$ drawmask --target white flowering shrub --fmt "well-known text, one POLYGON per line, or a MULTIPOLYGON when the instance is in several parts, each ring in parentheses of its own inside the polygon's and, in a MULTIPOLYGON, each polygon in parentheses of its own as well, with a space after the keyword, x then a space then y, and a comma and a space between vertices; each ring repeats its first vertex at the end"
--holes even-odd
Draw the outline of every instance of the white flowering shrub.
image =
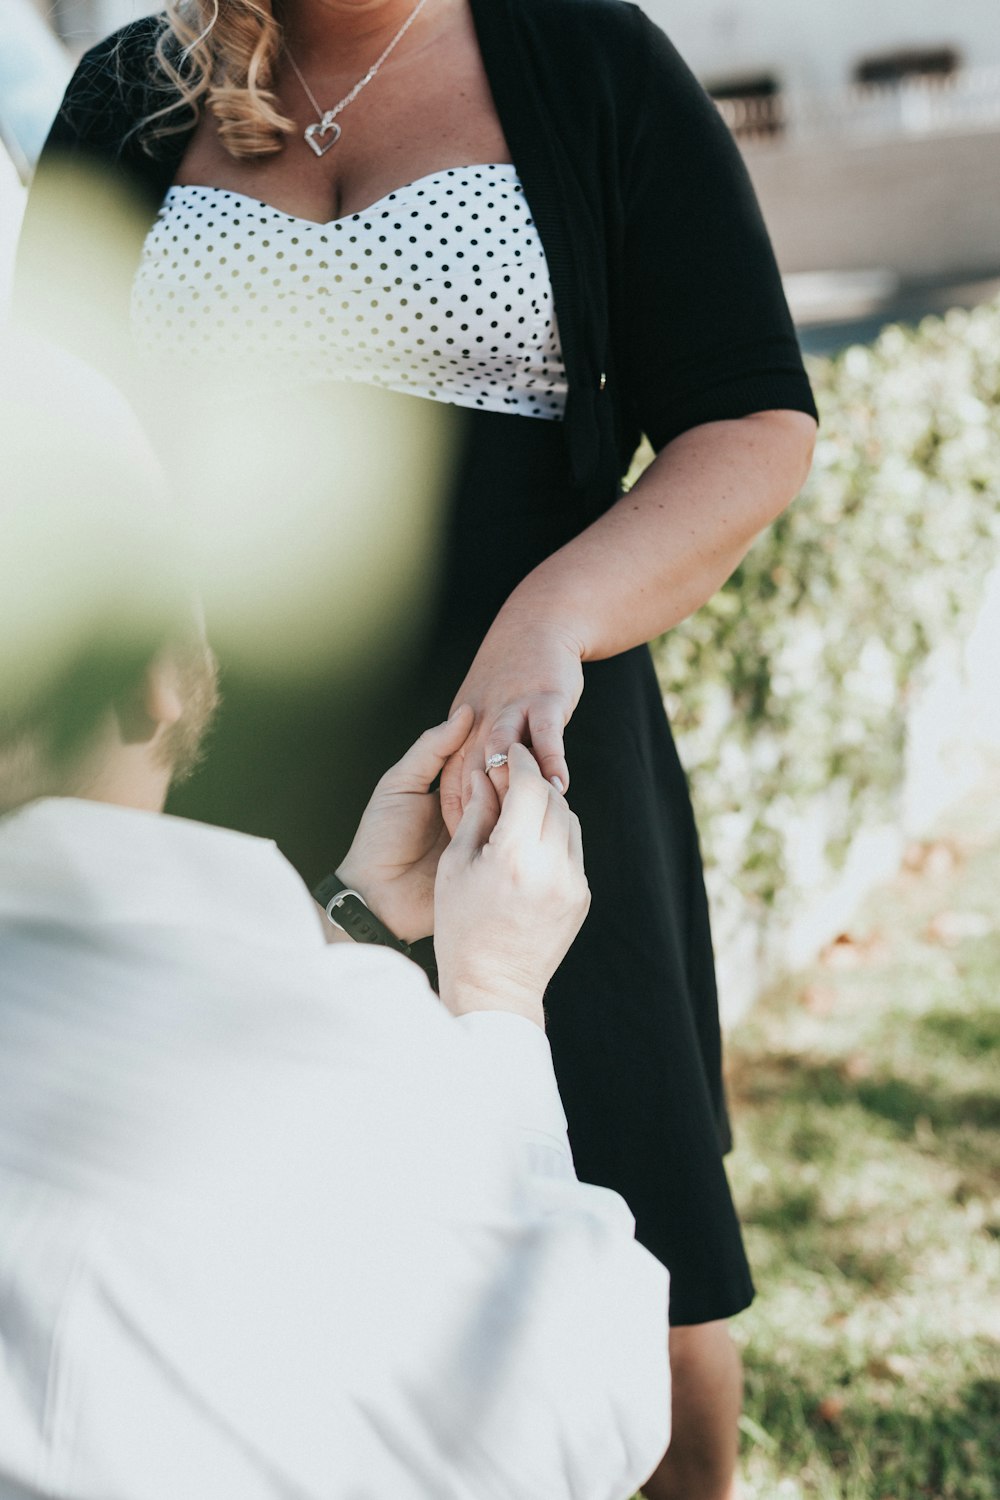
POLYGON ((814 469, 804 494, 757 542, 730 583, 691 619, 658 642, 654 649, 666 701, 691 782, 707 863, 764 910, 790 899, 785 843, 796 824, 803 831, 818 795, 824 800, 826 855, 835 863, 863 823, 890 818, 904 771, 904 710, 921 663, 940 641, 959 632, 978 602, 982 580, 998 554, 1000 478, 1000 303, 925 321, 916 331, 889 326, 874 343, 809 365, 823 419, 814 469))

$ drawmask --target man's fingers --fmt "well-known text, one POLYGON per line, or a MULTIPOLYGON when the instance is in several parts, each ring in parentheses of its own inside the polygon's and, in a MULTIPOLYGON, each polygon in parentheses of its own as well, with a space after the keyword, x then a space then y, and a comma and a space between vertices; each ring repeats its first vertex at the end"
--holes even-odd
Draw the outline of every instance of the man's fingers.
POLYGON ((462 748, 471 730, 474 717, 473 710, 467 705, 461 705, 448 721, 425 731, 385 776, 382 781, 383 789, 398 792, 426 792, 452 756, 462 748))
POLYGON ((555 786, 559 792, 565 792, 569 783, 568 765, 565 757, 563 738, 565 726, 557 702, 549 696, 530 704, 528 711, 528 728, 532 751, 546 781, 555 786))
POLYGON ((509 785, 497 826, 498 834, 504 838, 528 844, 539 841, 549 802, 549 790, 531 753, 521 743, 510 746, 508 767, 509 785))
POLYGON ((569 806, 564 797, 549 785, 547 789, 547 805, 542 830, 542 840, 552 839, 558 848, 567 849, 569 840, 569 826, 572 815, 569 806))
POLYGON ((477 770, 472 773, 469 797, 459 822, 452 836, 450 849, 454 856, 468 861, 488 842, 498 820, 500 809, 496 793, 484 771, 477 770))

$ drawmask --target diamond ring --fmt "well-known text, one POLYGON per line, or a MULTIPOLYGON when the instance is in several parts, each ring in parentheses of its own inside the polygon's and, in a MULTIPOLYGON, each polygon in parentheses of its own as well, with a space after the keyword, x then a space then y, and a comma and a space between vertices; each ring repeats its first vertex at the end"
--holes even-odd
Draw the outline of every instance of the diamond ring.
POLYGON ((493 754, 487 759, 485 767, 487 772, 500 768, 508 764, 508 758, 507 754, 498 752, 493 754))

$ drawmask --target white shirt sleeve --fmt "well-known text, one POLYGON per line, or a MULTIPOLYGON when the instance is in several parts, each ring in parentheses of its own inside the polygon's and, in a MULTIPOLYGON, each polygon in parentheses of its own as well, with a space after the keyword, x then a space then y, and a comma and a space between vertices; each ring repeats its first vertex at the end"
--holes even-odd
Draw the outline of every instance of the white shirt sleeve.
POLYGON ((566 1120, 555 1077, 548 1040, 539 1026, 523 1017, 499 1011, 481 1011, 454 1019, 453 1026, 468 1039, 475 1066, 483 1071, 495 1114, 513 1132, 522 1150, 525 1173, 531 1176, 555 1176, 565 1180, 575 1178, 566 1120))
POLYGON ((222 1500, 278 1496, 412 1500, 626 1500, 655 1467, 668 1441, 667 1274, 634 1239, 631 1215, 617 1194, 576 1181, 546 1038, 530 1021, 496 1013, 455 1020, 446 1015, 415 967, 394 955, 337 946, 310 960, 281 1007, 266 999, 271 978, 257 957, 229 1033, 206 1027, 206 1053, 194 1066, 186 1051, 162 1086, 178 1101, 175 1145, 184 1170, 165 1175, 152 1206, 91 1245, 64 1328, 61 1360, 71 1409, 60 1416, 74 1450, 64 1469, 95 1492, 111 1494, 99 1455, 118 1453, 120 1492, 135 1500, 177 1500, 177 1474, 198 1475, 198 1492, 222 1500))
POLYGON ((577 1181, 548 1041, 540 1028, 528 1019, 500 1011, 469 1014, 453 1023, 475 1043, 478 1064, 492 1083, 488 1106, 496 1128, 508 1129, 518 1159, 517 1196, 524 1232, 547 1233, 553 1238, 530 1317, 533 1352, 530 1375, 548 1386, 548 1399, 539 1396, 535 1441, 538 1453, 547 1450, 552 1471, 543 1493, 557 1498, 629 1496, 652 1472, 669 1441, 668 1278, 665 1269, 634 1241, 634 1219, 618 1193, 577 1181))

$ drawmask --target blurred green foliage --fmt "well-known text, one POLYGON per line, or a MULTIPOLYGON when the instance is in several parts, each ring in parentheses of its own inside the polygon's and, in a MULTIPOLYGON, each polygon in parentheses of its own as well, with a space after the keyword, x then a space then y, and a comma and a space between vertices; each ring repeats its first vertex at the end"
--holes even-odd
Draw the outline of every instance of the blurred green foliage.
POLYGON ((819 792, 833 810, 827 826, 828 856, 835 863, 862 825, 890 817, 902 782, 906 705, 922 664, 936 645, 959 634, 976 609, 983 577, 998 556, 1000 476, 1000 303, 925 321, 917 330, 888 326, 871 347, 852 346, 836 358, 810 364, 823 423, 813 473, 802 497, 760 538, 728 585, 695 615, 654 647, 665 698, 691 780, 708 866, 719 866, 762 913, 782 903, 788 835, 819 792))

